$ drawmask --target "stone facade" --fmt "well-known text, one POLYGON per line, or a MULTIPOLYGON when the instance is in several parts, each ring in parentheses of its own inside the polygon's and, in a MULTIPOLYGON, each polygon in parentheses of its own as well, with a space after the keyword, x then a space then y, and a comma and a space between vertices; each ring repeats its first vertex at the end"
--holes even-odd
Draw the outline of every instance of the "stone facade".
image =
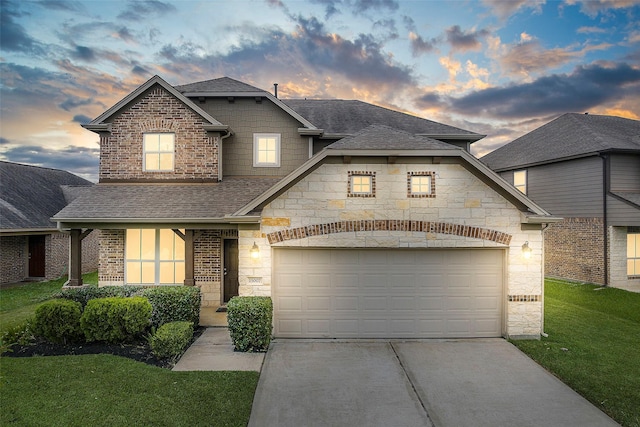
MULTIPOLYGON (((545 231, 545 274, 550 277, 567 278, 574 280, 598 284, 605 284, 604 257, 604 223, 602 218, 565 218, 562 222, 551 224, 545 231)), ((626 253, 626 241, 623 253, 626 253)))
POLYGON ((360 248, 504 248, 506 264, 504 303, 504 335, 515 337, 539 337, 542 323, 542 233, 539 227, 523 228, 519 210, 459 164, 430 164, 427 160, 424 164, 389 164, 369 163, 353 165, 324 164, 290 188, 262 209, 262 229, 240 228, 239 233, 240 263, 240 295, 271 295, 272 246, 360 248), (348 175, 357 166, 358 171, 376 172, 376 196, 372 198, 348 198, 348 175), (434 198, 410 198, 407 193, 407 175, 415 172, 430 172, 437 178, 434 198), (254 242, 259 246, 261 257, 257 260, 249 258, 249 250, 254 242), (533 250, 530 259, 522 258, 522 246, 526 241, 533 250))
POLYGON ((114 118, 110 134, 102 134, 100 138, 101 151, 99 180, 207 180, 218 181, 218 145, 220 140, 218 136, 210 136, 203 128, 204 120, 179 100, 159 86, 155 86, 142 96, 132 105, 114 118), (170 172, 144 172, 143 167, 143 135, 148 132, 169 132, 175 134, 175 147, 174 170, 170 172))

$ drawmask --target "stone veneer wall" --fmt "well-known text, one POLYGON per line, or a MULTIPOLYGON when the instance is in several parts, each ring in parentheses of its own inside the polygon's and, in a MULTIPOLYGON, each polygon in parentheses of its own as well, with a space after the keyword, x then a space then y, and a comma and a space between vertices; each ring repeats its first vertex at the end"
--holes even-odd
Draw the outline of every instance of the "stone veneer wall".
POLYGON ((209 136, 203 128, 204 120, 180 101, 159 86, 155 86, 113 120, 111 134, 101 134, 100 141, 101 147, 99 180, 110 179, 152 179, 156 180, 195 179, 203 179, 218 180, 218 152, 219 136, 209 136), (143 172, 143 134, 148 132, 168 132, 175 133, 175 147, 174 172, 143 172))
MULTIPOLYGON (((549 276, 599 284, 605 284, 604 258, 604 223, 602 218, 565 218, 562 222, 551 224, 544 232, 545 246, 545 274, 549 276)), ((624 252, 626 253, 626 240, 624 252)))
POLYGON ((542 323, 542 233, 540 229, 523 229, 519 210, 461 166, 456 164, 358 164, 354 165, 324 164, 263 208, 261 229, 239 228, 240 270, 240 295, 271 295, 271 246, 397 248, 507 248, 506 262, 505 305, 505 334, 514 337, 539 337, 542 323), (376 172, 376 196, 372 198, 347 198, 348 171, 355 170, 376 172), (435 198, 411 198, 407 196, 407 172, 433 172, 437 178, 435 198), (318 225, 331 228, 333 223, 333 232, 308 235, 301 231, 294 231, 294 238, 269 240, 267 236, 290 235, 286 230, 317 230, 318 225), (259 260, 251 260, 249 252, 254 240, 259 247, 261 256, 259 260), (526 261, 522 256, 522 246, 526 240, 532 249, 532 256, 526 261), (347 225, 371 220, 370 226, 351 231, 347 225), (470 230, 488 230, 488 235, 470 230), (414 228, 402 226, 396 224, 415 224, 414 228))
POLYGON ((9 283, 21 281, 27 276, 27 272, 26 255, 28 251, 28 241, 26 236, 2 236, 0 239, 0 283, 9 283))

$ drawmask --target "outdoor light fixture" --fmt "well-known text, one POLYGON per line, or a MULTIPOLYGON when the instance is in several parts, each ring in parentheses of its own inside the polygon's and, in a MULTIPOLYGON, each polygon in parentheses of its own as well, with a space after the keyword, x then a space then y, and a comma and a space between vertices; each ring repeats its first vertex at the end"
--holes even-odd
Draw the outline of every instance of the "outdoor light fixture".
POLYGON ((532 251, 528 244, 528 241, 526 241, 522 246, 523 257, 526 259, 528 259, 531 257, 532 251))
POLYGON ((254 243, 251 249, 250 250, 250 255, 252 259, 258 259, 260 256, 260 250, 254 240, 254 243))

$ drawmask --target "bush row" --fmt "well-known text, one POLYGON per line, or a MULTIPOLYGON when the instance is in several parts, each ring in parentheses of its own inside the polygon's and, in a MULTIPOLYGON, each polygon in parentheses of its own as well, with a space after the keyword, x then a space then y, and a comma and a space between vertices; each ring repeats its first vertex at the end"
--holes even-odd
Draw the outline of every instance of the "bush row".
POLYGON ((190 342, 193 336, 193 323, 181 321, 179 322, 171 322, 163 324, 149 339, 149 344, 154 354, 160 358, 174 358, 180 355, 186 348, 190 342))
POLYGON ((271 340, 272 326, 272 317, 273 307, 271 297, 256 297, 248 296, 246 297, 233 297, 229 302, 227 306, 227 313, 229 332, 232 340, 237 351, 266 351, 271 340))

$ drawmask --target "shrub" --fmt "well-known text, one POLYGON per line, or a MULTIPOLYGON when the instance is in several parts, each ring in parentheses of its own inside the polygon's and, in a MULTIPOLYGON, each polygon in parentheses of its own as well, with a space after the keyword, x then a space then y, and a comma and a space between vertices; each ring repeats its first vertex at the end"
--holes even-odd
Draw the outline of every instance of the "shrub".
POLYGON ((272 323, 272 313, 273 309, 271 297, 233 297, 229 302, 227 306, 227 313, 229 330, 231 338, 237 351, 265 351, 268 347, 271 339, 272 323))
POLYGON ((35 316, 34 333, 38 336, 40 336, 51 342, 60 343, 65 343, 79 340, 82 336, 82 331, 80 327, 81 309, 81 304, 77 302, 63 299, 55 299, 46 302, 37 307, 35 311, 35 316))
POLYGON ((74 287, 68 287, 61 290, 56 296, 56 298, 61 298, 79 302, 82 306, 84 308, 89 300, 100 298, 115 297, 128 297, 133 296, 145 289, 138 286, 129 285, 121 286, 106 286, 100 287, 93 285, 88 286, 74 287))
POLYGON ((7 351, 11 351, 11 347, 16 344, 21 345, 26 345, 35 340, 34 331, 33 333, 35 319, 32 317, 27 319, 23 322, 7 329, 5 331, 0 339, 0 353, 3 353, 7 351))
POLYGON ((148 299, 153 308, 151 319, 151 323, 153 327, 157 328, 169 322, 182 321, 191 322, 195 325, 199 324, 201 297, 200 288, 192 286, 162 286, 164 287, 146 288, 139 293, 148 299))
POLYGON ((149 343, 152 350, 153 354, 160 358, 178 357, 186 348, 193 337, 193 323, 184 321, 164 323, 149 339, 149 343))
POLYGON ((148 300, 142 297, 123 298, 119 297, 108 297, 89 300, 81 317, 80 322, 87 341, 99 341, 120 342, 132 340, 144 332, 149 325, 152 308, 148 300))

